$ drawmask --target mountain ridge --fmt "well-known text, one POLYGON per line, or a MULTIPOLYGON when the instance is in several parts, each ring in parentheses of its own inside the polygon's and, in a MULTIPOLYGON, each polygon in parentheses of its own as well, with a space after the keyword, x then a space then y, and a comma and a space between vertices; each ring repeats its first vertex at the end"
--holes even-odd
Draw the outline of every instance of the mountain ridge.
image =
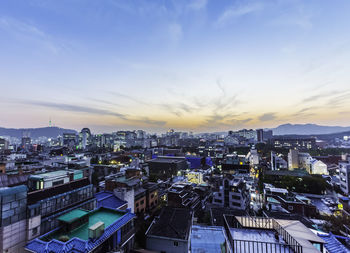
POLYGON ((49 127, 29 128, 8 128, 0 127, 0 136, 9 136, 18 138, 22 138, 23 136, 28 134, 29 137, 33 138, 37 138, 45 136, 45 137, 50 138, 55 138, 60 135, 64 133, 77 133, 77 131, 72 129, 68 129, 57 127, 49 127))
POLYGON ((270 128, 270 130, 272 130, 274 135, 308 135, 315 134, 313 135, 326 134, 332 134, 350 131, 350 125, 349 127, 337 126, 327 126, 309 123, 307 124, 294 124, 288 123, 286 124, 282 124, 275 128, 270 128))

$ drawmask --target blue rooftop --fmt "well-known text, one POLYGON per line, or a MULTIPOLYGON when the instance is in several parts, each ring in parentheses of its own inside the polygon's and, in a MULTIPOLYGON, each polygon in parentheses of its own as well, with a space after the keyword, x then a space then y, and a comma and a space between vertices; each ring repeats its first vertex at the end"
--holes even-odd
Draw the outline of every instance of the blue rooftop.
POLYGON ((336 236, 331 233, 328 234, 318 233, 318 236, 323 239, 326 243, 325 246, 328 252, 331 253, 349 253, 350 251, 350 250, 346 248, 343 244, 338 241, 337 238, 339 236, 336 236))
MULTIPOLYGON (((25 247, 26 250, 37 253, 62 253, 75 252, 77 253, 90 252, 94 249, 101 244, 124 225, 135 217, 135 214, 125 211, 117 210, 121 213, 124 213, 124 215, 111 224, 105 228, 104 233, 98 238, 94 240, 92 239, 85 240, 75 237, 66 242, 62 242, 58 240, 54 239, 47 241, 42 240, 37 238, 29 242, 25 247)), ((56 232, 61 228, 59 227, 42 236, 39 238, 49 237, 49 235, 56 232)), ((100 208, 90 212, 97 212, 105 208, 100 208)))
POLYGON ((113 209, 120 209, 123 205, 127 204, 127 202, 116 197, 112 192, 104 191, 103 192, 99 192, 95 194, 95 198, 97 199, 97 207, 103 207, 113 209))

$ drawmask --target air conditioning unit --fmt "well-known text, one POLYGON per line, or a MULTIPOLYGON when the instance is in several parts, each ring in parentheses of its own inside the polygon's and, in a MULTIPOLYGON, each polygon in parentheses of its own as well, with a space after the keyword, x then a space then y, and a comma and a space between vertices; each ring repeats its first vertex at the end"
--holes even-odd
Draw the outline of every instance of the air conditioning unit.
POLYGON ((98 221, 100 222, 98 222, 93 225, 89 227, 89 238, 92 239, 96 239, 100 237, 104 232, 105 226, 104 222, 98 221))

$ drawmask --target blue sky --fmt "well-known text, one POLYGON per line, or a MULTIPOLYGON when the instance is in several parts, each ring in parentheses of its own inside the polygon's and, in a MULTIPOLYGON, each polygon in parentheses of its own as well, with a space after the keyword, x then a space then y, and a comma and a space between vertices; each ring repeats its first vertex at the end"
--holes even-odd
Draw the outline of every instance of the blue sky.
POLYGON ((322 1, 273 0, 265 1, 226 1, 202 0, 184 1, 58 0, 5 0, 0 2, 0 127, 28 127, 45 126, 51 118, 55 125, 78 129, 87 126, 95 132, 114 131, 120 129, 144 129, 155 132, 172 128, 197 132, 260 127, 273 127, 283 123, 314 123, 332 125, 349 125, 350 107, 350 15, 350 1, 322 1))

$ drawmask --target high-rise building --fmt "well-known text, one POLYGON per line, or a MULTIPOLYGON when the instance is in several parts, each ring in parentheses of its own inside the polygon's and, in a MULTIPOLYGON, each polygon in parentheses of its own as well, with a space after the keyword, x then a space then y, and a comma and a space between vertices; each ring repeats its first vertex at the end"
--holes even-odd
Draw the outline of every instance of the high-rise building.
POLYGON ((340 178, 340 187, 344 194, 348 195, 349 193, 350 195, 350 158, 346 159, 348 160, 344 160, 340 162, 339 163, 339 168, 340 174, 339 172, 340 178))
POLYGON ((297 169, 299 166, 299 154, 298 150, 294 149, 290 149, 288 155, 288 169, 291 170, 297 169))
POLYGON ((81 131, 80 135, 79 135, 81 139, 81 146, 83 149, 87 149, 86 148, 91 142, 91 132, 89 128, 83 128, 81 131))
POLYGON ((258 129, 256 130, 257 138, 257 142, 259 143, 264 141, 264 130, 262 129, 258 129))
POLYGON ((27 150, 28 149, 30 148, 31 144, 31 138, 29 137, 22 137, 21 144, 22 148, 27 150))
POLYGON ((7 150, 9 145, 9 143, 6 139, 0 138, 0 151, 3 150, 7 150))
POLYGON ((72 147, 74 147, 75 146, 77 141, 77 137, 75 133, 63 133, 63 146, 72 147))

